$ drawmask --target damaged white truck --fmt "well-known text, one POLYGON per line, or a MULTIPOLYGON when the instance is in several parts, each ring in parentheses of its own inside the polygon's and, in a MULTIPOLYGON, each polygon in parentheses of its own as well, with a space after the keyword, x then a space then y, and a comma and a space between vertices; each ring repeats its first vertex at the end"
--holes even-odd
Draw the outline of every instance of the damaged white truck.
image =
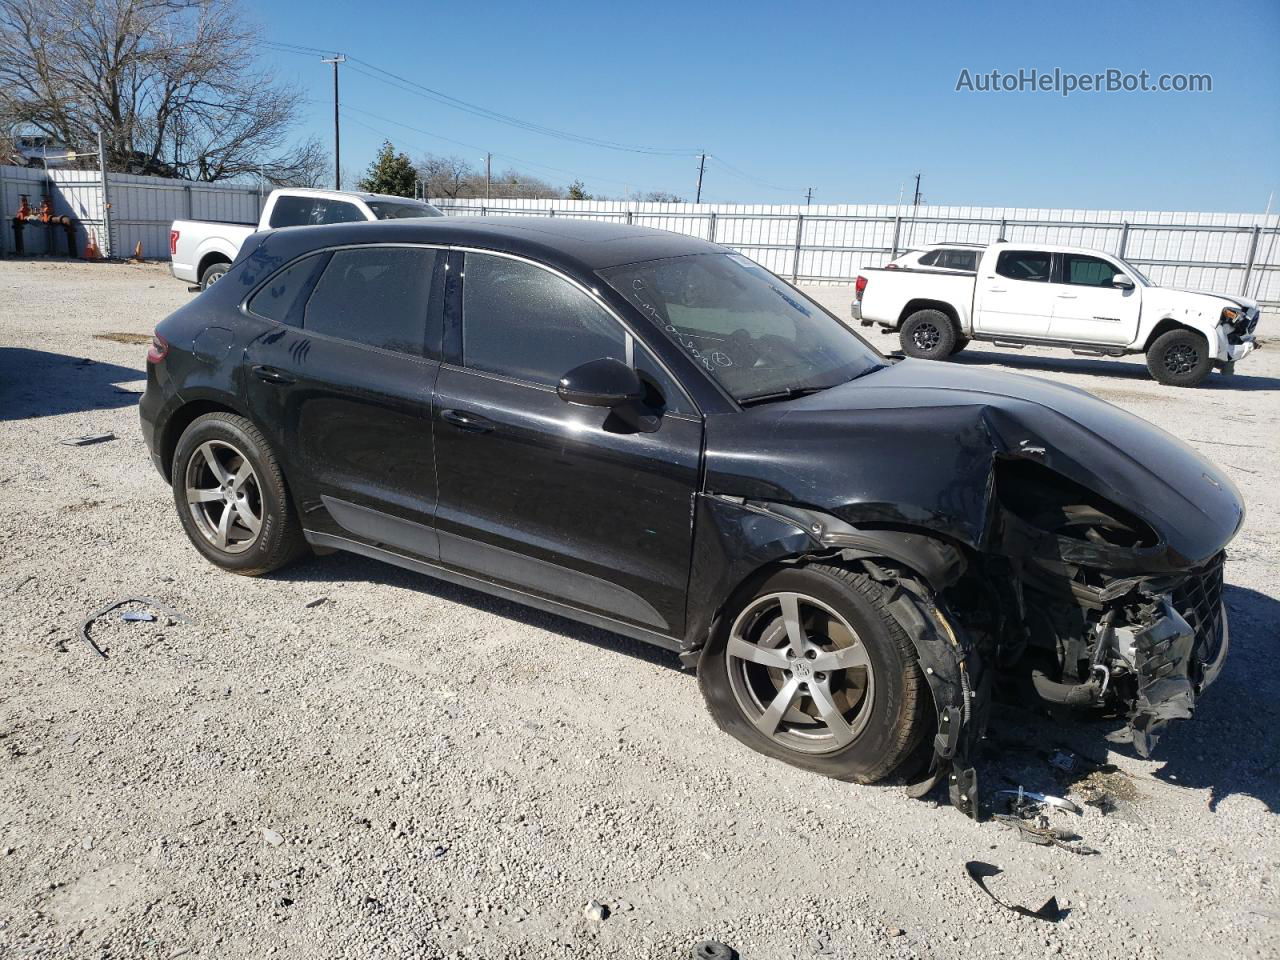
POLYGON ((1154 285, 1142 272, 1121 257, 1086 248, 998 242, 982 250, 974 271, 932 268, 925 257, 915 266, 863 270, 856 280, 852 317, 864 326, 878 325, 899 333, 903 353, 914 358, 945 360, 976 339, 1015 349, 1033 345, 1066 347, 1080 354, 1098 356, 1145 354, 1150 375, 1162 384, 1189 387, 1199 385, 1215 368, 1226 374, 1255 349, 1259 307, 1255 301, 1218 294, 1183 291, 1154 285))

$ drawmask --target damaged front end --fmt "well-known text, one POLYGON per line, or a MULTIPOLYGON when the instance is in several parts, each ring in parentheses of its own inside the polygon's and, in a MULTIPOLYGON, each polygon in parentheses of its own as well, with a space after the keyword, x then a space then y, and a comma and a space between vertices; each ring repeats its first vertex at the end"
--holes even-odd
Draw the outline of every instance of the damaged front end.
POLYGON ((1198 696, 1220 673, 1228 645, 1227 619, 1222 598, 1224 552, 1191 569, 1171 570, 1160 536, 1140 518, 1031 460, 1000 461, 996 468, 996 498, 1000 511, 990 567, 1007 565, 1014 581, 1013 600, 1020 614, 1015 623, 1006 624, 1000 644, 1000 666, 1026 679, 1039 699, 1051 705, 1082 709, 1116 707, 1126 714, 1137 752, 1147 758, 1169 720, 1191 717, 1198 696))

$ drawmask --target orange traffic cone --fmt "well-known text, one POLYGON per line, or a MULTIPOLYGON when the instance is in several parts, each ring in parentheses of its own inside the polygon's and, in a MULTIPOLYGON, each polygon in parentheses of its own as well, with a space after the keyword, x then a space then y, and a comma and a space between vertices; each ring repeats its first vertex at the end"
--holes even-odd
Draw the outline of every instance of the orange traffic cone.
POLYGON ((84 251, 83 258, 90 261, 102 259, 102 255, 97 244, 96 237, 96 231, 90 231, 90 236, 84 251))
POLYGON ((143 260, 142 245, 140 239, 135 245, 133 256, 133 260, 139 262, 143 260))

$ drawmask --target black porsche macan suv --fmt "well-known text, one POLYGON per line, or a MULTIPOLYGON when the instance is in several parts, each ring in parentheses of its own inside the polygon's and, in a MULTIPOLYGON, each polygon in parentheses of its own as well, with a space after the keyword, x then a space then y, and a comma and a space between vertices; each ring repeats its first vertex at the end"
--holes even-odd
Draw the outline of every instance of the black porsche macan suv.
POLYGON ((266 574, 314 547, 354 551, 672 648, 692 668, 718 725, 754 749, 829 776, 871 783, 898 772, 924 790, 948 773, 953 802, 971 810, 975 783, 967 755, 986 722, 994 669, 1017 672, 1043 700, 1075 707, 1108 705, 1127 714, 1140 753, 1169 719, 1187 716, 1226 656, 1227 624, 1221 597, 1223 551, 1244 518, 1238 491, 1210 462, 1149 424, 1073 388, 961 366, 887 360, 797 289, 727 248, 657 230, 571 220, 454 218, 283 229, 250 237, 227 276, 157 326, 141 408, 143 433, 193 545, 217 566, 246 575, 266 574))

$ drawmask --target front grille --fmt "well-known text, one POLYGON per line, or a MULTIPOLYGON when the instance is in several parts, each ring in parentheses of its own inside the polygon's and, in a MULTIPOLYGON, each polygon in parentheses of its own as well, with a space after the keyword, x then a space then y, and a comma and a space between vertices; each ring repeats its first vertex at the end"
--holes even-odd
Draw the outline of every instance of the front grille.
POLYGON ((1188 576, 1172 593, 1173 606, 1194 630, 1192 679, 1199 684, 1204 665, 1212 663, 1217 656, 1222 642, 1224 619, 1222 603, 1224 554, 1220 554, 1206 565, 1188 576))

